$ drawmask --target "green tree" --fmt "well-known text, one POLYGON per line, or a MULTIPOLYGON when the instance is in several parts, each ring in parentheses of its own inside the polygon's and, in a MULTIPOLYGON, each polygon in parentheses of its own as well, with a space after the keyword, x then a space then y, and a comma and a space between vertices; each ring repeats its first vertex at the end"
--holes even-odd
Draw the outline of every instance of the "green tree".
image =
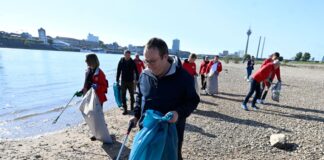
POLYGON ((302 52, 298 52, 295 57, 296 62, 297 61, 300 61, 303 55, 302 52))
POLYGON ((306 52, 303 54, 302 61, 309 61, 310 57, 311 59, 311 54, 307 52, 306 52))

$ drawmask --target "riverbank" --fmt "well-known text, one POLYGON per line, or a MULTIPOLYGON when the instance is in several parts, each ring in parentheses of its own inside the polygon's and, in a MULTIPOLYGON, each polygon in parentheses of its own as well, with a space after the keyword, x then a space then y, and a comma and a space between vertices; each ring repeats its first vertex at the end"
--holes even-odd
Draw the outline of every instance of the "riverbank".
MULTIPOLYGON (((324 87, 324 72, 322 69, 312 68, 281 66, 281 72, 283 84, 279 103, 272 101, 269 94, 264 105, 258 105, 261 109, 257 111, 245 111, 239 106, 248 91, 249 83, 244 80, 245 74, 245 64, 223 64, 223 71, 219 77, 219 94, 215 96, 209 96, 201 95, 201 101, 196 111, 188 118, 186 128, 183 149, 183 155, 184 159, 191 159, 195 160, 200 159, 320 159, 324 157, 324 99, 322 98, 324 87), (272 147, 271 148, 269 140, 270 134, 281 133, 286 134, 288 138, 288 142, 295 147, 290 150, 284 150, 272 147)), ((113 145, 102 145, 102 143, 97 141, 93 142, 89 140, 90 134, 88 127, 84 124, 63 131, 59 133, 52 134, 30 139, 7 141, 0 141, 0 159, 112 159, 117 156, 127 128, 128 121, 132 115, 123 116, 121 110, 117 109, 112 109, 105 113, 106 121, 108 124, 109 132, 113 135, 115 140, 113 145)), ((130 151, 132 140, 137 129, 132 131, 122 157, 126 160, 130 151)), ((260 66, 255 66, 256 70, 260 66)))

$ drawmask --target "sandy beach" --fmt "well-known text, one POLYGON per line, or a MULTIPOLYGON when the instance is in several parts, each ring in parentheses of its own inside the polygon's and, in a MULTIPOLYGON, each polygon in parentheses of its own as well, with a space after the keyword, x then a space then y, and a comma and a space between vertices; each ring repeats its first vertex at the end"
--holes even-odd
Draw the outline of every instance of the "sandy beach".
MULTIPOLYGON (((184 142, 182 151, 184 159, 198 160, 203 159, 294 159, 324 159, 324 100, 323 96, 324 84, 324 65, 317 65, 314 67, 302 65, 286 66, 281 66, 281 75, 283 84, 279 103, 272 101, 270 93, 267 97, 265 105, 259 104, 260 109, 256 111, 244 111, 240 105, 248 91, 249 87, 249 83, 244 78, 246 74, 245 68, 245 64, 235 64, 231 63, 227 64, 223 63, 223 71, 219 77, 219 94, 214 96, 201 95, 201 101, 197 109, 187 120, 184 142), (288 138, 288 142, 294 147, 290 150, 285 150, 276 148, 270 146, 269 137, 276 133, 284 133, 288 138)), ((31 138, 16 140, 4 140, 0 141, 0 159, 86 159, 114 159, 117 155, 127 129, 128 121, 132 116, 131 115, 123 116, 120 109, 117 108, 106 111, 105 116, 110 134, 113 135, 114 144, 110 145, 104 145, 99 141, 90 141, 90 132, 87 125, 83 123, 75 127, 58 132, 31 138)), ((128 155, 130 151, 133 137, 138 130, 134 128, 129 137, 129 140, 123 152, 122 159, 127 159, 128 155)), ((258 69, 259 65, 254 67, 258 69)))

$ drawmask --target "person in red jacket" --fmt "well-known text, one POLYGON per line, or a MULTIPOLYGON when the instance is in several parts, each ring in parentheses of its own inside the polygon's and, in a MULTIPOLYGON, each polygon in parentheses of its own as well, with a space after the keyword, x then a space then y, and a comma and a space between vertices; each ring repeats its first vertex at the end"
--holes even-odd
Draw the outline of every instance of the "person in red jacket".
POLYGON ((138 73, 139 74, 143 73, 142 72, 145 68, 144 62, 139 58, 139 54, 136 54, 135 57, 134 62, 135 62, 138 73))
POLYGON ((197 58, 196 54, 192 53, 193 54, 190 54, 188 59, 185 59, 182 65, 185 70, 193 77, 197 75, 196 68, 195 60, 197 59, 197 58))
POLYGON ((271 63, 269 63, 262 67, 255 73, 252 76, 250 90, 245 98, 245 99, 241 105, 244 110, 248 111, 247 104, 247 103, 249 99, 253 94, 255 92, 256 92, 254 97, 252 101, 251 107, 256 110, 258 108, 255 104, 258 97, 260 96, 261 92, 260 83, 263 82, 269 82, 272 75, 273 74, 274 74, 276 69, 279 68, 280 65, 279 60, 276 60, 271 63))
POLYGON ((200 66, 199 74, 201 75, 201 88, 202 90, 206 89, 206 81, 207 67, 209 63, 209 57, 207 56, 206 55, 203 61, 200 66))
POLYGON ((218 76, 219 74, 222 70, 222 64, 219 60, 219 57, 220 56, 216 55, 213 60, 208 65, 206 71, 207 80, 206 89, 206 93, 210 95, 217 94, 218 94, 218 76))
MULTIPOLYGON (((257 103, 263 104, 268 92, 268 88, 270 88, 272 82, 275 76, 276 76, 278 81, 281 82, 280 69, 280 67, 279 67, 275 70, 274 74, 271 75, 270 80, 269 82, 262 83, 261 89, 261 93, 259 98, 257 99, 257 103)), ((261 68, 266 65, 266 64, 271 63, 275 60, 278 60, 280 56, 281 55, 277 52, 276 52, 272 54, 271 54, 269 58, 263 61, 262 65, 261 63, 261 68)))
MULTIPOLYGON (((144 62, 139 58, 139 54, 136 54, 134 60, 138 73, 139 76, 145 68, 144 62)), ((134 86, 134 92, 136 92, 137 81, 135 79, 134 86)))
MULTIPOLYGON (((108 82, 104 73, 99 67, 100 64, 96 54, 88 54, 87 56, 86 54, 86 58, 85 62, 87 63, 88 67, 88 68, 86 72, 84 85, 81 91, 76 92, 76 94, 75 95, 79 97, 86 94, 88 90, 89 90, 92 88, 94 89, 97 96, 102 107, 105 101, 107 101, 107 98, 105 94, 107 93, 108 83, 108 82)), ((93 136, 90 139, 95 142, 96 138, 97 137, 93 136)))

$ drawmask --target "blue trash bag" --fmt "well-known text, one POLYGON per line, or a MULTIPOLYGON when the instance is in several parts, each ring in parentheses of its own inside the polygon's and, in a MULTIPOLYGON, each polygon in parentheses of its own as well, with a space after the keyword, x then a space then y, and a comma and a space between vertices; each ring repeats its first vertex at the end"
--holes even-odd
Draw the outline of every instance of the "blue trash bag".
POLYGON ((171 112, 167 113, 164 117, 160 112, 152 110, 147 110, 145 113, 145 117, 143 121, 143 127, 135 136, 129 158, 131 160, 178 160, 178 140, 176 127, 176 123, 168 123, 168 120, 172 119, 173 115, 171 112))
POLYGON ((117 104, 118 107, 122 107, 121 92, 120 86, 116 81, 113 85, 113 88, 115 100, 117 104))

